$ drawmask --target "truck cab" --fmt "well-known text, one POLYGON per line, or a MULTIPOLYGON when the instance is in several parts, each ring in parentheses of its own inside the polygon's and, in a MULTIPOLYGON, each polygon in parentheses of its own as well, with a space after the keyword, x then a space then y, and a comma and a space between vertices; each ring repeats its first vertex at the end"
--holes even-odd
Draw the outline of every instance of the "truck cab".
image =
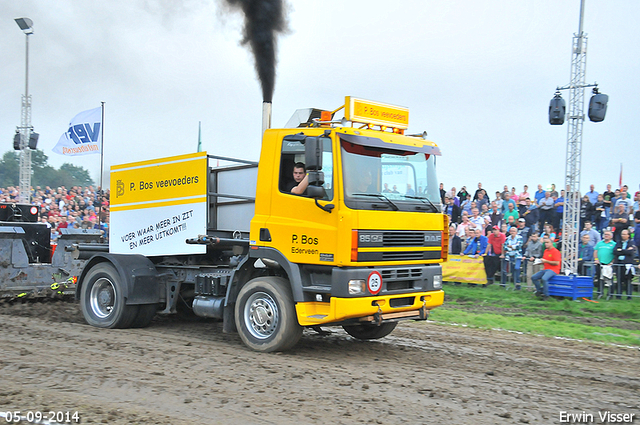
POLYGON ((302 123, 297 129, 269 129, 264 136, 257 182, 255 213, 251 223, 249 256, 267 260, 283 268, 291 285, 297 321, 301 326, 342 325, 347 332, 357 337, 380 337, 390 332, 401 319, 425 320, 429 310, 443 303, 441 262, 446 260, 447 217, 441 213, 439 188, 435 170, 435 158, 441 152, 434 143, 419 137, 406 136, 392 121, 384 124, 356 123, 352 113, 359 102, 366 102, 369 109, 387 110, 394 107, 347 97, 345 105, 352 105, 345 115, 352 125, 346 126, 328 121, 314 120, 302 123), (306 165, 308 187, 303 195, 291 194, 294 164, 306 165))

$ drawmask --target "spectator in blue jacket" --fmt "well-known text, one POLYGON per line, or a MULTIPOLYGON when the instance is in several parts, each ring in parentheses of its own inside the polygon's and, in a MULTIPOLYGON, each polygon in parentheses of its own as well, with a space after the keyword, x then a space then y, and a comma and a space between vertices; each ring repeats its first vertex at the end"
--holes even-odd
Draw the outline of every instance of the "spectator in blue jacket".
POLYGON ((481 255, 485 253, 487 247, 488 241, 487 237, 483 235, 483 230, 477 227, 474 231, 474 236, 470 240, 466 248, 463 253, 465 255, 477 256, 481 255))

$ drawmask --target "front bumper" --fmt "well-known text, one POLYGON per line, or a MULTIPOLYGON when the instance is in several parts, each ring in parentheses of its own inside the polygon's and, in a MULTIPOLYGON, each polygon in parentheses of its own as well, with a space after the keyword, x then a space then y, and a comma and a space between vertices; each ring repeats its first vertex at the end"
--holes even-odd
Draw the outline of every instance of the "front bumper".
POLYGON ((303 326, 336 325, 348 322, 375 322, 404 319, 426 320, 428 311, 443 304, 444 298, 444 291, 438 289, 437 291, 421 292, 353 298, 347 298, 331 297, 329 302, 297 302, 296 309, 299 324, 303 326))

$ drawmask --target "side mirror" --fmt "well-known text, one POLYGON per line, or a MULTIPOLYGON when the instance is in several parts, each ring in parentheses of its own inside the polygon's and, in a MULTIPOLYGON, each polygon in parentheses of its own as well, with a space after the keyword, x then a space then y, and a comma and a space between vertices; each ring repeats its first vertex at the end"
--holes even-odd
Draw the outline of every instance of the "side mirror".
POLYGON ((324 183, 324 173, 321 171, 309 171, 308 174, 308 180, 309 186, 322 186, 324 183))
POLYGON ((326 194, 325 189, 321 186, 313 186, 309 185, 306 190, 306 197, 314 199, 322 199, 324 198, 326 194))
POLYGON ((306 137, 304 142, 305 148, 305 163, 307 171, 317 171, 322 169, 322 138, 316 137, 306 137))
POLYGON ((321 199, 325 197, 326 193, 323 187, 324 181, 324 173, 321 171, 308 171, 308 180, 309 184, 306 190, 306 196, 310 198, 317 199, 321 199))

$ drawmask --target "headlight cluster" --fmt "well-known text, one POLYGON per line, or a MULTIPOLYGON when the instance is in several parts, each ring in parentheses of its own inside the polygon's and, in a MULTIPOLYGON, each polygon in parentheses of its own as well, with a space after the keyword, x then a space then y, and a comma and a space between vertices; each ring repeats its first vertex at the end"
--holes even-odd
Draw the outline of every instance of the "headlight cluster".
POLYGON ((349 294, 352 295, 363 294, 365 291, 365 280, 351 280, 348 282, 349 294))
POLYGON ((433 281, 433 288, 436 289, 442 289, 442 275, 435 275, 433 281))

